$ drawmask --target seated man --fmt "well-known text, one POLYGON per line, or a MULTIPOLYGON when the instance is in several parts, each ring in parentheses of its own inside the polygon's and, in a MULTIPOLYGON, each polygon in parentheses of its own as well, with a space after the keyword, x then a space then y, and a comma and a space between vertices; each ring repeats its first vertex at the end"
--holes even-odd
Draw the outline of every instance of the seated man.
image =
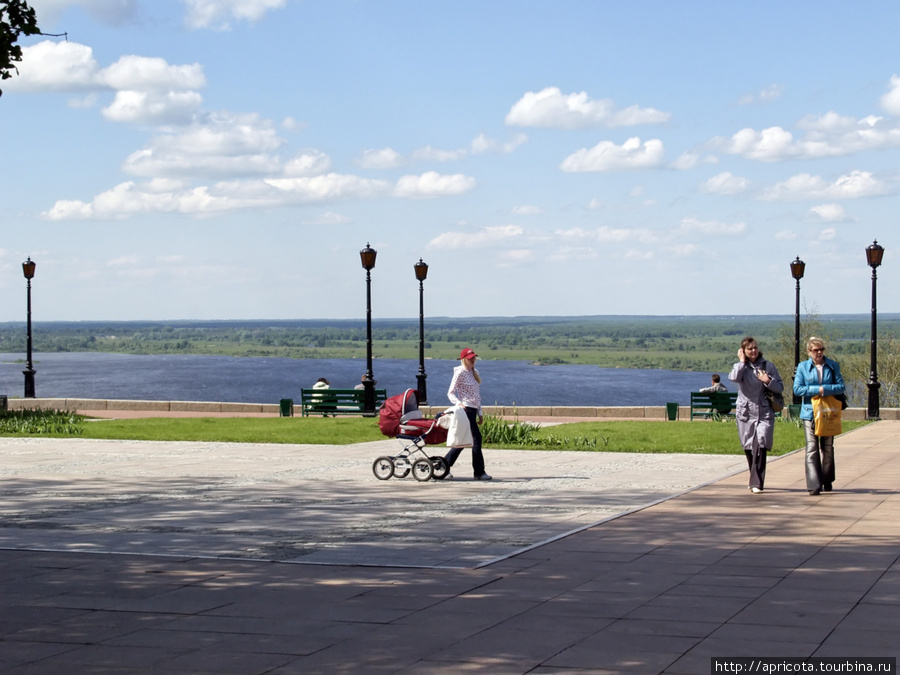
POLYGON ((712 374, 711 379, 712 385, 708 387, 702 388, 698 391, 701 393, 705 393, 728 392, 727 388, 721 383, 720 376, 717 374, 712 374))

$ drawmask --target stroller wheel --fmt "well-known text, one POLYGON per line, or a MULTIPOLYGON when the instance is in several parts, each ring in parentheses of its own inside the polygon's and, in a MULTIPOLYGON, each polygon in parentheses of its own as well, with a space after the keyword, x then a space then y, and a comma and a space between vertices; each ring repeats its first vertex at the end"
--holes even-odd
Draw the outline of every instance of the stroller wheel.
POLYGON ((408 458, 404 457, 398 457, 393 461, 394 469, 393 476, 399 478, 405 478, 410 472, 411 467, 408 458))
POLYGON ((433 467, 433 478, 437 480, 443 480, 449 471, 449 467, 443 457, 439 456, 430 457, 433 467))
POLYGON ((431 461, 427 459, 420 459, 415 462, 412 467, 413 476, 418 481, 427 481, 432 478, 433 472, 433 467, 431 461))
POLYGON ((395 468, 392 458, 388 456, 383 456, 376 459, 372 467, 374 475, 380 480, 389 480, 394 474, 395 468))

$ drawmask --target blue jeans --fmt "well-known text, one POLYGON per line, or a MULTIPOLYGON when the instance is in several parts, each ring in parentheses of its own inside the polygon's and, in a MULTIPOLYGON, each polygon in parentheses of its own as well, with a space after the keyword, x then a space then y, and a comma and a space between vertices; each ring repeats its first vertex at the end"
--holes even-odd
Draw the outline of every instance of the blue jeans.
MULTIPOLYGON (((472 460, 474 475, 477 478, 485 473, 485 468, 482 450, 482 435, 479 426, 477 422, 478 412, 477 408, 466 407, 465 410, 471 429, 473 439, 472 452, 472 460)), ((452 467, 463 449, 454 447, 447 452, 444 458, 449 468, 452 467)))

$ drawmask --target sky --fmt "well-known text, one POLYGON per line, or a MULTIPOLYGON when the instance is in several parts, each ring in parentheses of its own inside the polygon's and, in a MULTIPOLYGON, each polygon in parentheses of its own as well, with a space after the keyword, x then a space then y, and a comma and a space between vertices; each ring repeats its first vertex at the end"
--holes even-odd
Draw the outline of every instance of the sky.
POLYGON ((24 321, 26 288, 21 263, 29 257, 37 263, 32 292, 34 321, 362 319, 366 311, 366 276, 358 252, 369 244, 378 252, 371 278, 372 318, 417 318, 420 292, 413 265, 422 258, 430 267, 423 287, 426 317, 794 314, 795 289, 789 263, 799 256, 807 265, 800 296, 804 314, 870 313, 872 281, 864 250, 876 240, 886 249, 878 275, 878 312, 900 312, 900 273, 895 262, 900 209, 900 2, 708 2, 557 0, 32 0, 41 30, 54 36, 26 37, 18 75, 0 84, 0 321, 24 321))

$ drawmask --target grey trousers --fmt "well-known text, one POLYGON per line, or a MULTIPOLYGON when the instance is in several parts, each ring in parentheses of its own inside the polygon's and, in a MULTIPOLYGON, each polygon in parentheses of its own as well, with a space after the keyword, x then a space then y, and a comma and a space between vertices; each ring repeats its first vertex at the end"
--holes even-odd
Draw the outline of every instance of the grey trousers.
POLYGON ((814 432, 814 420, 804 420, 804 426, 806 441, 805 467, 806 483, 808 491, 829 490, 835 479, 834 450, 834 436, 822 437, 816 436, 814 432))

